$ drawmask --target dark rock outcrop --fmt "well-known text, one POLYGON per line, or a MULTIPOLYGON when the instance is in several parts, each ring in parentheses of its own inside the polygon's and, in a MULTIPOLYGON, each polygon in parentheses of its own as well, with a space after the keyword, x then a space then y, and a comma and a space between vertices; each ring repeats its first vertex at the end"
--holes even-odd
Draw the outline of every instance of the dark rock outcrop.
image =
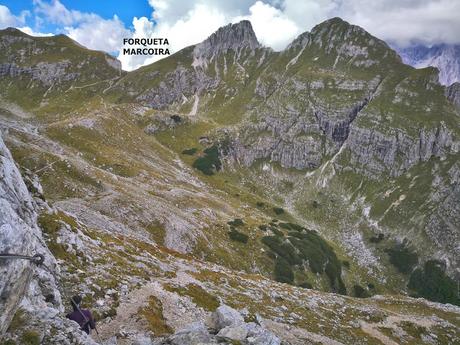
POLYGON ((446 96, 450 101, 456 105, 456 107, 460 109, 460 82, 456 82, 446 88, 446 96))

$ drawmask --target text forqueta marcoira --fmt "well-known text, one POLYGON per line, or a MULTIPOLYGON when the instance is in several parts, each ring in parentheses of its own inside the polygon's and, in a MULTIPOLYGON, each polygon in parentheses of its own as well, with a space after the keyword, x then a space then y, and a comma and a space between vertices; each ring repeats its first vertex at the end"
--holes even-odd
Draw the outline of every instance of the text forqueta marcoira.
POLYGON ((169 42, 167 38, 123 38, 123 45, 129 47, 123 47, 123 54, 126 55, 170 55, 169 48, 166 46, 169 46, 169 42))

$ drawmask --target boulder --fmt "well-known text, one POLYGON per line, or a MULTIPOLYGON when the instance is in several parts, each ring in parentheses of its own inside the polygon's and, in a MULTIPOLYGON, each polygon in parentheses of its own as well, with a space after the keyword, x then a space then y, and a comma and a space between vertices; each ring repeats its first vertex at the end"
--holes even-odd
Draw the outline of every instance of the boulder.
POLYGON ((220 338, 228 339, 236 341, 241 341, 245 340, 248 334, 248 330, 246 324, 243 323, 235 325, 225 327, 218 332, 217 337, 220 338))
POLYGON ((212 335, 210 335, 205 325, 201 322, 196 322, 189 325, 185 328, 178 331, 169 339, 169 343, 175 345, 194 345, 215 344, 212 335))
POLYGON ((280 339, 271 332, 259 325, 255 323, 251 322, 246 325, 248 332, 246 340, 247 344, 256 345, 280 345, 281 343, 280 339))
POLYGON ((240 324, 244 323, 244 320, 240 313, 234 309, 226 305, 222 305, 216 309, 212 316, 212 320, 213 322, 214 328, 218 331, 226 327, 240 324))

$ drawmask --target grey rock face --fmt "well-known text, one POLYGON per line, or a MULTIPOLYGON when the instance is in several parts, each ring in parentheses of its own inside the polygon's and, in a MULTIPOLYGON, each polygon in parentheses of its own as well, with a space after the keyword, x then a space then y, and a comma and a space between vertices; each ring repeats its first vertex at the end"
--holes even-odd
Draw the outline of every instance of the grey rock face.
POLYGON ((190 59, 190 66, 179 65, 172 71, 166 73, 158 85, 144 91, 136 97, 137 100, 150 107, 161 109, 166 108, 172 104, 176 104, 195 95, 208 90, 214 90, 222 83, 222 76, 226 73, 227 61, 223 67, 217 65, 216 60, 220 57, 231 51, 234 55, 233 61, 228 61, 229 65, 237 62, 244 57, 253 56, 256 49, 261 47, 257 40, 255 34, 249 21, 243 21, 236 24, 230 24, 220 29, 203 42, 195 46, 189 57, 190 59), (215 75, 206 72, 210 68, 214 69, 215 75))
POLYGON ((211 60, 218 55, 226 52, 232 50, 238 54, 242 49, 247 48, 251 50, 261 47, 253 30, 250 21, 245 20, 235 24, 229 24, 226 26, 219 29, 203 42, 195 46, 193 53, 194 60, 211 60))
POLYGON ((456 82, 446 88, 446 97, 459 108, 460 108, 460 82, 456 82))
MULTIPOLYGON (((380 83, 380 78, 376 77, 368 82, 358 82, 354 83, 350 80, 343 80, 339 86, 346 91, 351 90, 363 93, 363 99, 352 102, 346 100, 336 106, 331 105, 316 94, 326 87, 321 80, 311 80, 307 82, 294 78, 281 83, 283 85, 276 91, 280 95, 266 102, 263 107, 254 110, 254 121, 245 125, 239 134, 235 136, 230 154, 229 160, 248 166, 252 165, 257 159, 268 159, 279 163, 283 168, 312 169, 320 166, 324 156, 335 154, 349 136, 351 125, 360 112, 374 95, 380 83), (286 98, 292 101, 283 107, 279 103, 284 105, 286 98)), ((257 85, 261 88, 262 81, 257 85)))
POLYGON ((17 78, 23 76, 39 82, 48 87, 57 82, 72 81, 79 77, 79 73, 72 72, 68 73, 66 68, 70 66, 70 61, 61 61, 54 63, 39 62, 35 67, 20 67, 13 63, 8 63, 0 64, 0 76, 7 76, 13 78, 17 78))
POLYGON ((120 73, 122 71, 122 67, 121 63, 118 59, 112 58, 113 57, 107 55, 106 57, 105 55, 105 59, 108 65, 110 66, 120 73))
POLYGON ((437 254, 439 258, 446 261, 448 273, 458 276, 460 264, 460 234, 458 230, 460 227, 460 163, 456 162, 447 172, 447 177, 443 179, 438 178, 433 181, 433 192, 430 197, 432 203, 437 205, 436 209, 428 216, 426 231, 428 236, 438 248, 445 248, 437 254), (453 253, 453 255, 448 255, 448 253, 453 253))
POLYGON ((396 129, 390 133, 382 133, 376 130, 352 125, 350 134, 345 146, 350 152, 350 161, 346 164, 356 171, 372 178, 381 174, 387 170, 391 176, 398 176, 419 162, 426 161, 433 156, 437 157, 441 157, 449 153, 453 143, 452 135, 442 122, 438 128, 430 130, 420 129, 419 135, 415 138, 402 131, 396 129))
POLYGON ((158 86, 147 90, 137 97, 137 100, 148 106, 159 109, 163 109, 176 102, 182 101, 184 97, 189 97, 202 90, 211 89, 217 87, 219 79, 210 77, 199 71, 194 71, 189 68, 184 68, 182 65, 173 71, 166 74, 164 79, 160 82, 158 86))
POLYGON ((37 224, 37 214, 36 205, 26 186, 22 177, 0 135, 0 253, 7 253, 27 255, 43 254, 45 263, 40 267, 26 260, 0 260, 0 336, 4 336, 19 305, 26 314, 25 320, 34 330, 38 331, 42 340, 52 326, 57 332, 47 343, 54 344, 84 344, 91 345, 95 344, 91 339, 76 329, 77 325, 63 318, 59 315, 63 310, 60 293, 57 287, 55 276, 58 272, 56 261, 44 243, 40 229, 37 224))
POLYGON ((32 310, 36 305, 44 307, 44 296, 49 296, 50 306, 60 309, 61 305, 60 294, 56 287, 55 279, 49 270, 54 270, 56 264, 54 258, 48 250, 42 239, 40 230, 37 225, 36 206, 17 168, 9 151, 0 136, 0 252, 5 253, 29 255, 41 254, 45 256, 45 264, 48 270, 38 267, 29 261, 21 260, 0 260, 0 274, 2 278, 0 282, 0 334, 6 330, 19 304, 26 297, 32 310))
MULTIPOLYGON (((257 159, 266 159, 279 163, 283 168, 312 169, 320 166, 324 157, 335 155, 344 146, 343 153, 350 156, 346 161, 347 168, 375 179, 383 173, 388 173, 392 176, 398 176, 418 162, 427 161, 431 156, 442 157, 457 150, 457 144, 451 130, 442 122, 436 127, 427 128, 418 125, 417 133, 410 132, 405 129, 392 128, 384 129, 360 118, 381 121, 381 116, 366 111, 366 106, 375 99, 381 99, 382 87, 386 88, 383 77, 378 74, 368 81, 343 78, 338 72, 333 81, 327 79, 305 80, 295 76, 286 78, 278 74, 268 72, 268 76, 258 77, 254 93, 266 101, 251 112, 251 122, 244 124, 239 132, 233 136, 228 162, 236 162, 250 167, 257 159), (332 97, 327 93, 334 93, 332 97)), ((363 59, 372 60, 379 50, 388 56, 382 60, 399 64, 399 57, 385 43, 374 38, 358 27, 352 26, 339 19, 332 19, 315 27, 310 35, 304 34, 294 41, 288 50, 301 49, 296 57, 287 64, 288 69, 293 60, 302 59, 302 48, 307 52, 313 50, 337 57, 332 67, 334 69, 341 59, 348 64, 358 61, 355 55, 363 59)), ((408 78, 399 83, 395 89, 395 98, 409 94, 417 98, 417 93, 408 90, 412 79, 408 78)), ((439 86, 437 79, 437 73, 434 69, 423 81, 426 88, 431 90, 439 86)), ((451 95, 456 93, 452 88, 451 95)))

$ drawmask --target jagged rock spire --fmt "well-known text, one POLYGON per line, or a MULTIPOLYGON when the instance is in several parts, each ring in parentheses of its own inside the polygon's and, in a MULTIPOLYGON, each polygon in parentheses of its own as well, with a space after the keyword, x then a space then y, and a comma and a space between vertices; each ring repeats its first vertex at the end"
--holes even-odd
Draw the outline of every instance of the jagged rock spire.
POLYGON ((262 46, 259 43, 250 22, 246 20, 240 22, 235 24, 229 24, 220 28, 203 42, 197 45, 194 50, 194 57, 198 59, 211 59, 218 54, 227 52, 229 50, 238 51, 245 48, 253 50, 262 46))

